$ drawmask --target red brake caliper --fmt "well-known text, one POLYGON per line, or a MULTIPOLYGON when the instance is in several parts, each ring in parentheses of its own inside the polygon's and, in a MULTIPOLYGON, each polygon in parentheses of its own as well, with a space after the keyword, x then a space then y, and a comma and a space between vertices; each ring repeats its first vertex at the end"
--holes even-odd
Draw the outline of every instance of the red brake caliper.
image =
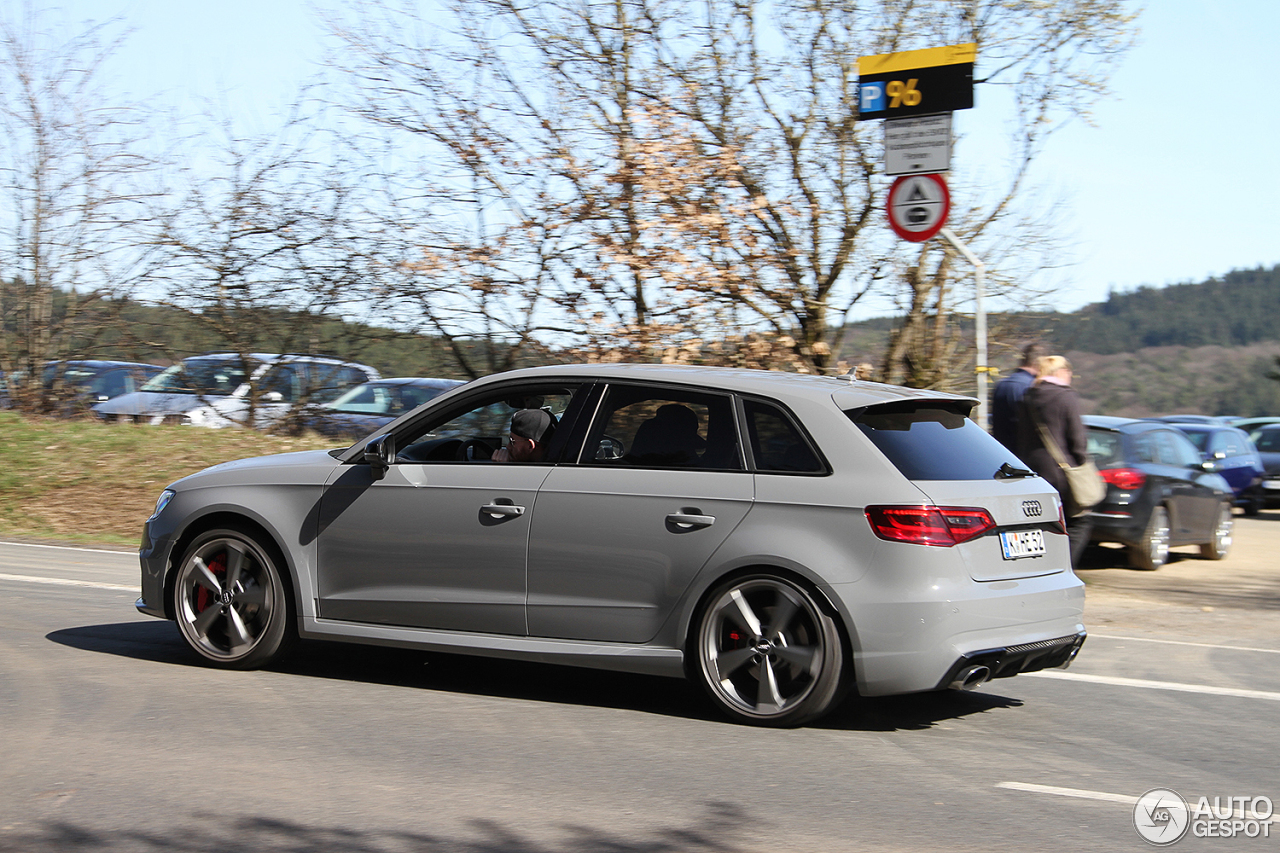
MULTIPOLYGON (((209 606, 213 598, 211 592, 202 585, 198 587, 196 605, 197 613, 202 612, 209 606)), ((214 560, 206 564, 211 573, 219 577, 225 574, 226 568, 226 556, 224 552, 218 554, 214 560)))

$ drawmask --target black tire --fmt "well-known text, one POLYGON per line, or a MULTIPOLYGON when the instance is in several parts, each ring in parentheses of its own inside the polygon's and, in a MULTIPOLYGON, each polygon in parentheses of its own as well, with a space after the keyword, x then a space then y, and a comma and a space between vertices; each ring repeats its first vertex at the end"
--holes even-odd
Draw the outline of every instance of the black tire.
POLYGON ((835 621, 802 585, 772 574, 755 574, 727 581, 710 594, 691 634, 687 658, 691 676, 700 682, 714 703, 733 720, 760 726, 780 727, 797 726, 814 720, 833 709, 843 697, 848 683, 848 673, 841 633, 835 621))
POLYGON ((1264 500, 1261 498, 1253 498, 1243 506, 1242 510, 1244 515, 1250 517, 1255 517, 1259 515, 1264 506, 1264 500))
POLYGON ((1166 508, 1161 504, 1153 509, 1140 544, 1130 550, 1130 563, 1136 569, 1152 571, 1157 569, 1168 561, 1170 536, 1169 520, 1166 508))
POLYGON ((216 667, 228 669, 250 669, 264 666, 285 656, 296 640, 295 609, 273 549, 236 529, 215 529, 199 535, 186 550, 177 569, 173 592, 175 617, 184 641, 203 659, 216 667))
POLYGON ((1210 560, 1223 560, 1227 555, 1233 542, 1233 528, 1234 524, 1231 503, 1223 503, 1220 507, 1211 540, 1200 545, 1200 551, 1202 558, 1210 560))

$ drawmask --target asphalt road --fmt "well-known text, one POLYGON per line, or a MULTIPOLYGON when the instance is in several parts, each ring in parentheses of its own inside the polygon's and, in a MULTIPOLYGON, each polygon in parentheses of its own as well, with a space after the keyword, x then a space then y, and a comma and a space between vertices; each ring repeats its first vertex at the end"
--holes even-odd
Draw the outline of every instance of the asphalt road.
MULTIPOLYGON (((1219 564, 1184 556, 1155 574, 1117 568, 1104 552, 1086 569, 1088 642, 1072 669, 997 681, 978 690, 872 700, 846 707, 815 727, 782 732, 724 723, 691 685, 674 680, 335 644, 303 643, 294 657, 271 671, 224 673, 202 666, 183 648, 174 625, 135 613, 137 571, 135 554, 0 543, 0 851, 319 851, 521 853, 708 851, 1009 850, 1148 850, 1133 826, 1133 802, 1151 788, 1168 787, 1187 797, 1280 796, 1277 723, 1280 693, 1280 511, 1240 521, 1233 555, 1219 564)), ((1279 826, 1273 838, 1183 838, 1177 850, 1274 850, 1280 843, 1279 826)))

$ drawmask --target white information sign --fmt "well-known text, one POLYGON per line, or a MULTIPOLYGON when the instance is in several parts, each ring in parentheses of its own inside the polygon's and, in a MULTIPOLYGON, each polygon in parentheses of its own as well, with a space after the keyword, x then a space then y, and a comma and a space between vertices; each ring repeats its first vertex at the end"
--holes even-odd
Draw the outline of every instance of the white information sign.
POLYGON ((894 176, 943 172, 949 171, 952 145, 951 126, 951 112, 935 115, 888 120, 884 122, 885 136, 885 170, 887 175, 894 176))

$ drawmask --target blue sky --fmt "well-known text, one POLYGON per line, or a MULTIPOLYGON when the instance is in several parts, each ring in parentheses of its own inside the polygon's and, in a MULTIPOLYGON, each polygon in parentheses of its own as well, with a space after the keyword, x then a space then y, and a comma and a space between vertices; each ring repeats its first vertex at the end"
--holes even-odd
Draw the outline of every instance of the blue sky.
MULTIPOLYGON (((1059 291, 1053 306, 1067 311, 1105 298, 1107 291, 1202 280, 1235 269, 1280 264, 1280 181, 1273 158, 1280 149, 1280 117, 1274 87, 1280 76, 1280 54, 1273 45, 1280 28, 1280 3, 1275 0, 1151 0, 1141 16, 1141 40, 1111 81, 1114 96, 1096 106, 1093 127, 1077 124, 1062 128, 1038 163, 1037 180, 1064 201, 1077 263, 1058 275, 1059 291)), ((147 99, 161 92, 188 111, 210 103, 217 113, 237 116, 247 131, 273 128, 303 82, 318 72, 324 31, 306 0, 65 0, 57 4, 73 19, 121 17, 135 30, 113 66, 114 86, 147 99)), ((956 116, 959 131, 985 120, 980 94, 977 108, 956 116)), ((7 11, 17 8, 24 0, 0 0, 7 11)))

